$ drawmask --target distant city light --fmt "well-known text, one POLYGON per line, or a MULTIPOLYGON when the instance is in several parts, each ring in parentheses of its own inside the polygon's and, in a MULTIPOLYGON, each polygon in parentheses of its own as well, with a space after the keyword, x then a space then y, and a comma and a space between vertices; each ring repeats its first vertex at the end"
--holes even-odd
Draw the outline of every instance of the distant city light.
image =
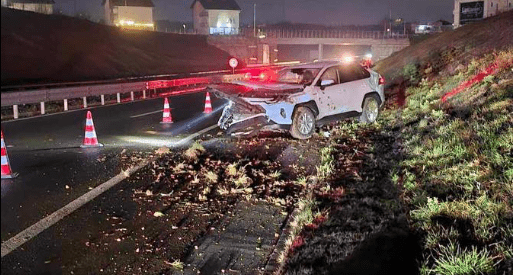
POLYGON ((138 29, 143 29, 154 28, 154 24, 152 23, 139 23, 132 20, 127 20, 121 19, 114 24, 119 27, 124 27, 138 29))
POLYGON ((135 23, 134 21, 128 20, 120 20, 119 23, 121 25, 134 25, 135 23))

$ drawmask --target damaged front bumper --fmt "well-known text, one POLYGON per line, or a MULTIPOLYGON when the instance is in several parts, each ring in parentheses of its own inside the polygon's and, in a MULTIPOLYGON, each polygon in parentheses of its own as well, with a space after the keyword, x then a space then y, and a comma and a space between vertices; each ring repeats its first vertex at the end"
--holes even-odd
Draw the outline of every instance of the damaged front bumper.
POLYGON ((271 128, 277 128, 272 126, 277 124, 273 123, 265 113, 257 113, 257 114, 246 112, 241 112, 240 106, 236 106, 231 100, 229 105, 225 107, 221 116, 218 122, 218 126, 226 132, 227 134, 235 136, 236 135, 243 135, 252 134, 256 132, 261 130, 266 127, 271 128))
POLYGON ((278 130, 282 129, 285 130, 289 129, 292 122, 292 114, 294 109, 294 105, 289 99, 290 95, 296 93, 301 90, 252 90, 245 87, 234 85, 226 85, 219 87, 211 87, 207 88, 218 97, 229 100, 229 104, 225 107, 221 116, 218 122, 218 126, 228 134, 232 135, 253 133, 259 130, 278 130))

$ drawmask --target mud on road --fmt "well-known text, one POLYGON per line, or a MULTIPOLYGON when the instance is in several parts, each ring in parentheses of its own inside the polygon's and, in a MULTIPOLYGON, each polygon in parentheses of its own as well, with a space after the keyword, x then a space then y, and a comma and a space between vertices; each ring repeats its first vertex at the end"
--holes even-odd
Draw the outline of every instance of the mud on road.
POLYGON ((187 149, 172 152, 165 148, 157 150, 161 157, 134 175, 129 180, 115 196, 114 201, 106 202, 107 208, 97 207, 95 215, 104 218, 96 228, 100 228, 100 232, 94 233, 90 230, 86 230, 89 234, 82 234, 68 246, 64 245, 63 250, 73 251, 74 257, 63 257, 62 269, 65 274, 84 274, 100 273, 109 274, 171 274, 182 269, 182 265, 199 244, 199 240, 208 233, 215 231, 223 219, 232 215, 238 202, 244 201, 257 204, 262 202, 279 207, 284 215, 291 212, 300 197, 304 194, 305 186, 297 183, 296 179, 314 173, 319 162, 318 155, 319 146, 327 144, 327 140, 319 136, 309 141, 295 141, 286 135, 278 134, 265 134, 259 137, 248 139, 221 139, 206 137, 204 141, 195 143, 187 149))
MULTIPOLYGON (((310 140, 297 141, 284 134, 274 133, 246 139, 231 139, 208 137, 183 150, 170 152, 166 147, 158 150, 161 157, 132 177, 119 195, 123 200, 111 202, 112 209, 97 209, 102 217, 107 217, 99 233, 90 234, 74 243, 76 254, 88 256, 63 258, 62 268, 65 273, 86 274, 102 272, 106 274, 181 274, 198 248, 208 235, 217 234, 225 221, 234 217, 237 205, 244 201, 247 205, 265 203, 279 207, 283 215, 291 215, 298 202, 309 194, 316 200, 316 210, 326 215, 304 228, 290 249, 282 270, 288 274, 337 274, 342 273, 373 274, 418 273, 417 261, 419 255, 418 237, 409 231, 403 208, 396 189, 390 178, 390 173, 401 156, 400 144, 390 131, 379 131, 371 127, 358 126, 354 132, 347 132, 339 126, 323 129, 310 140), (297 180, 314 177, 321 162, 320 149, 333 146, 334 170, 326 180, 297 180), (324 132, 330 132, 330 137, 325 137, 324 132)), ((280 237, 277 233, 270 246, 277 243, 280 237)), ((266 259, 257 259, 265 263, 266 259)))

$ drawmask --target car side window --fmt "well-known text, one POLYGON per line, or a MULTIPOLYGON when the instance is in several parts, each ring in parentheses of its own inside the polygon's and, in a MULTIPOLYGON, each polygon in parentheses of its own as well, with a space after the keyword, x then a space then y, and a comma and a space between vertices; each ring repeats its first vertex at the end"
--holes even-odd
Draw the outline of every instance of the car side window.
POLYGON ((369 77, 371 77, 369 71, 368 71, 364 68, 362 66, 356 65, 358 66, 355 66, 357 70, 359 70, 361 74, 361 79, 371 78, 369 77))
POLYGON ((362 79, 369 78, 371 74, 360 66, 356 65, 344 65, 338 67, 338 71, 340 76, 340 83, 342 83, 354 81, 362 79))
POLYGON ((339 82, 339 81, 337 73, 337 68, 335 67, 330 67, 324 72, 320 79, 319 86, 321 82, 327 80, 333 80, 334 82, 335 83, 331 85, 338 84, 339 82))

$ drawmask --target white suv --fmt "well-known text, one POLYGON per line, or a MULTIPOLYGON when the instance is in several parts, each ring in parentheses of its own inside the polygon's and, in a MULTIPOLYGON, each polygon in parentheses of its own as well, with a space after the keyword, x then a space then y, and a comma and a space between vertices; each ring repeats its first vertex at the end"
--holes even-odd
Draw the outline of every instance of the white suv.
POLYGON ((278 72, 276 81, 264 83, 260 82, 236 82, 229 84, 212 85, 208 88, 218 96, 230 100, 217 124, 230 135, 251 134, 263 128, 289 130, 292 136, 299 139, 306 139, 312 136, 317 125, 347 117, 359 116, 360 121, 369 123, 375 121, 384 102, 384 80, 378 73, 354 63, 345 63, 337 61, 323 61, 294 66, 283 69, 278 72))

